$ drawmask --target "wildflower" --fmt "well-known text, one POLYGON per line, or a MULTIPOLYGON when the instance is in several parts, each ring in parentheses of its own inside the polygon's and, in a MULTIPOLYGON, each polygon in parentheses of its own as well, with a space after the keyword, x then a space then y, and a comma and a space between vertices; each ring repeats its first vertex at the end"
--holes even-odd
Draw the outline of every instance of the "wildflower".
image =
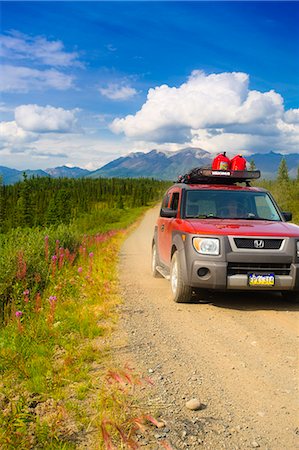
POLYGON ((78 273, 82 273, 82 269, 83 271, 82 267, 78 267, 78 273))
POLYGON ((17 320, 17 324, 18 330, 21 334, 23 331, 23 327, 21 323, 20 319, 23 313, 21 312, 23 311, 16 311, 15 315, 17 320))
POLYGON ((89 255, 90 260, 89 261, 89 275, 93 274, 92 273, 93 261, 93 256, 94 256, 93 252, 90 252, 89 255))
POLYGON ((49 297, 50 306, 50 310, 49 315, 47 320, 49 324, 49 325, 53 325, 55 313, 56 304, 57 300, 57 297, 54 295, 49 297))
POLYGON ((58 255, 59 251, 59 242, 61 241, 57 240, 56 239, 55 248, 55 254, 58 255))
POLYGON ((54 255, 52 257, 52 277, 54 278, 56 270, 56 265, 57 257, 58 256, 54 255))
POLYGON ((74 252, 75 253, 70 253, 69 258, 69 264, 72 265, 76 257, 76 253, 74 252))
POLYGON ((30 293, 29 289, 27 289, 23 292, 24 298, 24 300, 27 304, 29 301, 29 293, 30 293))
POLYGON ((39 312, 41 309, 41 296, 39 292, 37 292, 35 300, 35 312, 39 312))
POLYGON ((59 269, 61 269, 63 265, 64 257, 64 249, 65 248, 61 247, 59 249, 59 260, 58 265, 59 269))
POLYGON ((68 248, 66 248, 65 251, 65 256, 66 260, 69 260, 70 254, 70 252, 68 248))

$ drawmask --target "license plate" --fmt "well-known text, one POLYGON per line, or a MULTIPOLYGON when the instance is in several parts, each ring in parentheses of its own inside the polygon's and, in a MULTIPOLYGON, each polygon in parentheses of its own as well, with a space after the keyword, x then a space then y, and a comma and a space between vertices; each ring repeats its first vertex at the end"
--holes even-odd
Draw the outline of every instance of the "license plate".
POLYGON ((275 275, 271 273, 265 274, 254 273, 250 273, 249 275, 248 273, 248 280, 249 286, 258 287, 269 287, 274 286, 275 282, 275 275))

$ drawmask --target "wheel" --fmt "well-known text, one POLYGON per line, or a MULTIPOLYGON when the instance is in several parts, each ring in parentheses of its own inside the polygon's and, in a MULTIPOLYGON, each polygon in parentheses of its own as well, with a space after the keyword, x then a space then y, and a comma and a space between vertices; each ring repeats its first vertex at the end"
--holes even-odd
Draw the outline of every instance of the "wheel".
POLYGON ((159 264, 158 261, 156 244, 154 243, 152 247, 152 251, 151 268, 152 276, 155 278, 161 278, 162 276, 156 269, 159 264))
POLYGON ((298 303, 299 303, 299 292, 297 291, 281 291, 281 293, 284 299, 291 302, 298 303))
POLYGON ((173 296, 173 300, 178 303, 188 303, 192 302, 192 291, 191 287, 185 284, 183 280, 181 267, 178 253, 176 250, 172 257, 171 263, 170 278, 171 288, 173 296))

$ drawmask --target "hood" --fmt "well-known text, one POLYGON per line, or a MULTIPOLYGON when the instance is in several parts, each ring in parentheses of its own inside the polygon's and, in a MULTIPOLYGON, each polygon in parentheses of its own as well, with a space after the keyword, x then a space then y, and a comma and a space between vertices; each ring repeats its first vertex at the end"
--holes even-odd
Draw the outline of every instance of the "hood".
POLYGON ((224 235, 256 236, 264 236, 299 237, 299 226, 291 223, 272 221, 253 220, 221 219, 189 219, 185 221, 189 223, 190 233, 199 234, 224 235))

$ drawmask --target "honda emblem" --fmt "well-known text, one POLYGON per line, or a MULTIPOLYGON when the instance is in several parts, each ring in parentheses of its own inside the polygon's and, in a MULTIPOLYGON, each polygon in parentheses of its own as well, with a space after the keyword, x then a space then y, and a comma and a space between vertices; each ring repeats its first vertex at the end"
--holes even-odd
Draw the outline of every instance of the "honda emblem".
POLYGON ((254 240, 254 247, 258 249, 264 248, 264 240, 254 240))

